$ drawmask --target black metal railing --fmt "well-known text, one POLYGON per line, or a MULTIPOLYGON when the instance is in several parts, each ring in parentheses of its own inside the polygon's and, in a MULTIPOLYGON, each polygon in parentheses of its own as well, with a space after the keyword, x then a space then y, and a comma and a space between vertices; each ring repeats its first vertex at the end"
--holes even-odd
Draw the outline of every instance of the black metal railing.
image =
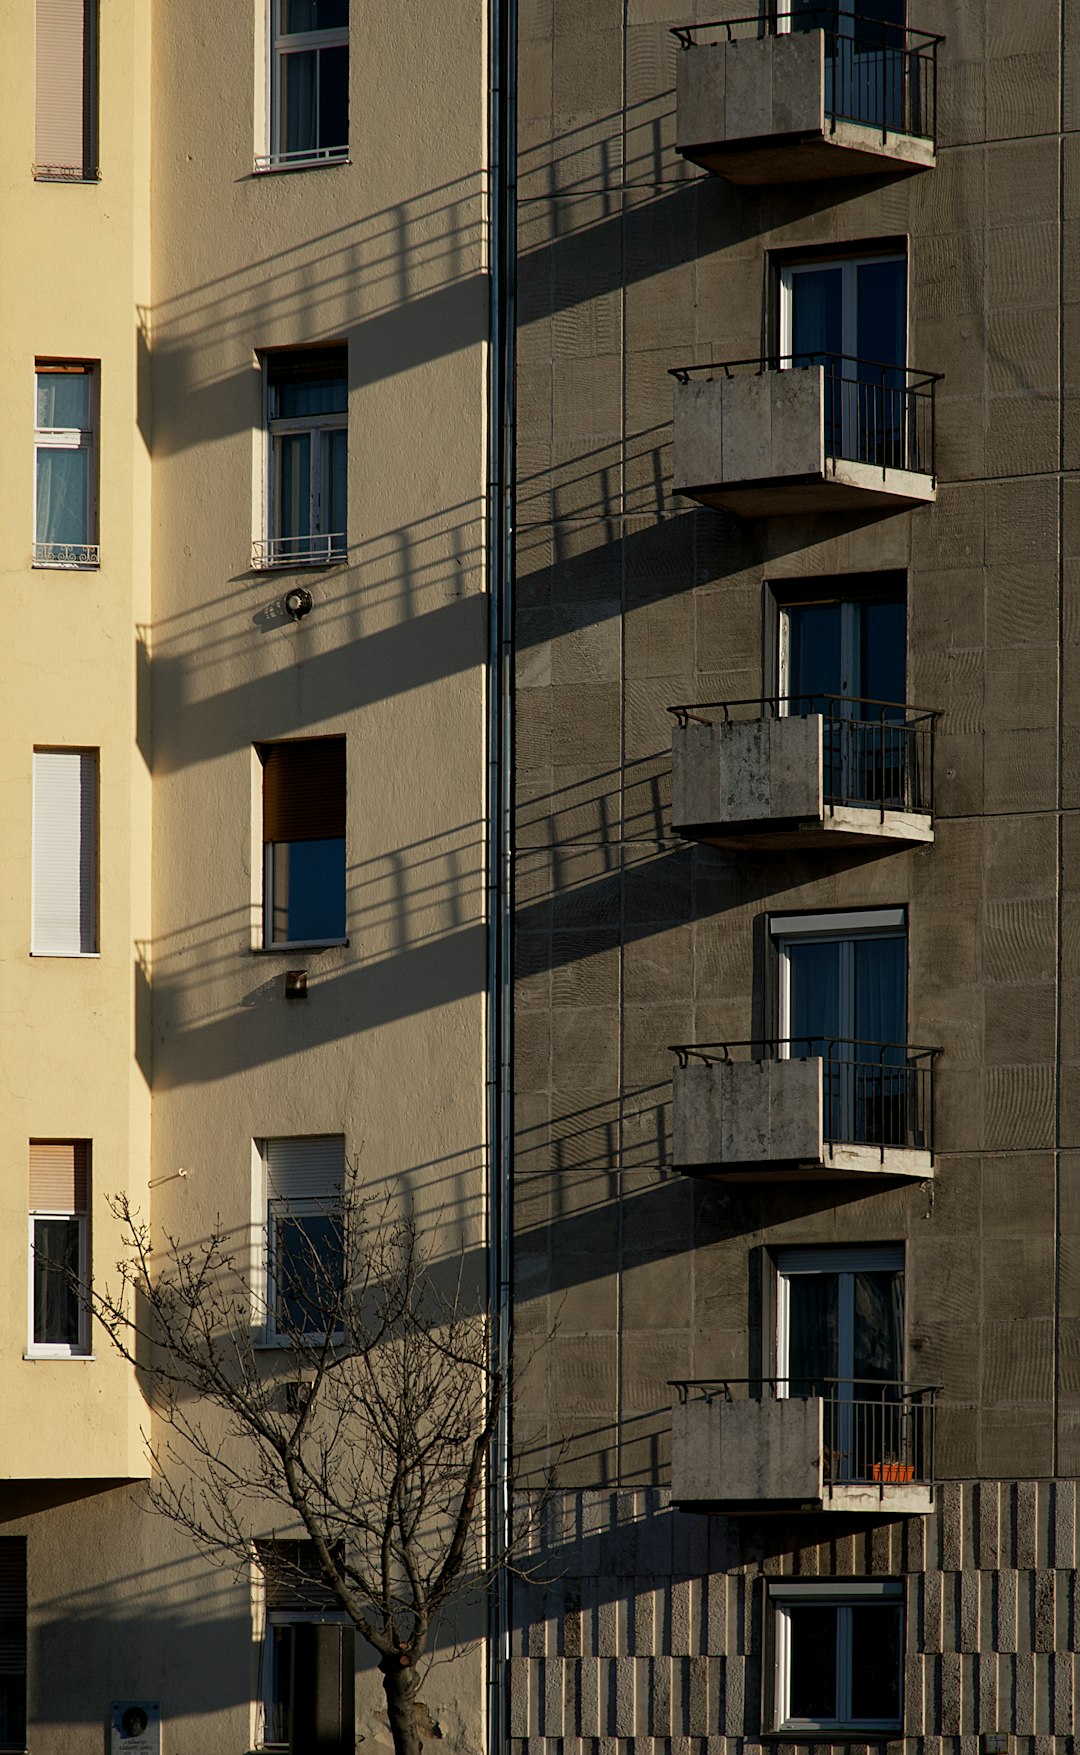
POLYGON ((940 1385, 913 1386, 901 1381, 851 1378, 757 1378, 741 1379, 670 1380, 682 1405, 694 1400, 729 1403, 739 1400, 803 1399, 820 1398, 823 1403, 823 1480, 826 1485, 863 1484, 881 1485, 933 1484, 935 1477, 935 1398, 940 1385))
POLYGON ((700 44, 821 29, 824 36, 825 74, 824 112, 828 120, 861 123, 881 130, 884 139, 891 132, 936 141, 938 45, 945 39, 939 35, 907 29, 891 22, 842 14, 836 5, 800 11, 794 17, 758 16, 673 27, 672 32, 685 50, 700 44))
POLYGON ((744 700, 675 705, 668 709, 684 728, 692 721, 710 724, 718 717, 724 722, 819 715, 823 718, 823 799, 826 808, 853 807, 877 809, 882 816, 888 810, 932 814, 933 805, 933 731, 936 712, 905 704, 832 694, 748 698, 744 700))
POLYGON ((827 457, 935 476, 936 425, 935 390, 941 375, 825 351, 674 367, 668 370, 683 385, 696 375, 711 378, 752 370, 760 374, 795 368, 822 367, 824 376, 824 449, 827 457))
POLYGON ((883 1157, 886 1150, 933 1151, 933 1062, 940 1048, 829 1037, 792 1037, 739 1042, 668 1045, 683 1068, 694 1059, 705 1063, 820 1058, 822 1062, 823 1134, 827 1146, 862 1145, 877 1148, 883 1157))

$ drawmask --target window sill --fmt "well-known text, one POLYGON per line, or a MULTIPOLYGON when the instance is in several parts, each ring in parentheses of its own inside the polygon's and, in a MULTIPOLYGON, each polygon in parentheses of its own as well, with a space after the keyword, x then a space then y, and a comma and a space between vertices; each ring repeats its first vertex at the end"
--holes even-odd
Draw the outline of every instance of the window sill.
POLYGON ((332 156, 328 153, 324 155, 314 154, 296 158, 291 160, 272 157, 258 158, 254 161, 253 174, 257 178, 265 176, 297 171, 332 168, 337 166, 350 165, 352 161, 348 149, 343 149, 332 156))
MULTIPOLYGON (((321 1334, 312 1334, 300 1336, 281 1336, 264 1334, 251 1342, 253 1350, 279 1353, 295 1351, 297 1347, 321 1347, 327 1338, 321 1334)), ((344 1340, 344 1331, 340 1331, 337 1335, 329 1337, 332 1345, 341 1345, 344 1340)))
POLYGON ((303 941, 276 942, 268 944, 261 944, 251 947, 255 955, 284 954, 292 955, 298 952, 310 952, 327 950, 333 948, 348 948, 351 942, 348 937, 340 938, 303 941))
POLYGON ((101 955, 100 951, 90 952, 75 952, 45 951, 30 949, 30 958, 37 960, 75 960, 84 961, 101 960, 101 955))
POLYGON ((98 169, 90 172, 74 167, 50 166, 38 166, 34 165, 33 178, 35 182, 94 186, 101 182, 101 174, 98 169))
POLYGON ((94 1362, 98 1356, 92 1352, 77 1352, 43 1348, 25 1350, 22 1356, 26 1362, 54 1361, 77 1362, 94 1362))
POLYGON ((857 1727, 812 1727, 804 1725, 790 1726, 761 1733, 760 1741, 764 1743, 819 1743, 840 1742, 861 1743, 895 1741, 902 1739, 904 1733, 902 1727, 896 1724, 884 1725, 880 1724, 857 1727))

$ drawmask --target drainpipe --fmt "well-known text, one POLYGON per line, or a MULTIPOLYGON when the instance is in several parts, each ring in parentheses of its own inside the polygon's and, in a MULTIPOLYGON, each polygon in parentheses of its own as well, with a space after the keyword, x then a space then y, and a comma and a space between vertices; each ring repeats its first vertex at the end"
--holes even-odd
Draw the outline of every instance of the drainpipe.
MULTIPOLYGON (((488 536, 489 642, 487 684, 487 854, 488 932, 486 1076, 487 1081, 489 1298, 494 1364, 509 1385, 512 1310, 511 1293, 512 1052, 512 959, 513 639, 516 261, 516 0, 489 0, 489 141, 490 353, 488 383, 488 536)), ((488 1647, 488 1748, 491 1755, 503 1755, 507 1745, 510 1638, 510 1579, 500 1570, 491 1598, 488 1647)), ((510 1400, 506 1388, 492 1444, 488 1536, 495 1558, 506 1552, 510 1534, 510 1400)))

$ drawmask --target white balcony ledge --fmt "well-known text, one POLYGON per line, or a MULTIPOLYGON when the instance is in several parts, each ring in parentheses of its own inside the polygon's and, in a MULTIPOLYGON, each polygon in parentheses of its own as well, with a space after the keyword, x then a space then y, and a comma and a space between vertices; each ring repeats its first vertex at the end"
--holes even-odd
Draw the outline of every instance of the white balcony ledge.
POLYGON ((263 570, 314 567, 324 567, 345 561, 347 557, 347 538, 344 531, 299 537, 275 537, 256 541, 253 545, 253 568, 263 570))

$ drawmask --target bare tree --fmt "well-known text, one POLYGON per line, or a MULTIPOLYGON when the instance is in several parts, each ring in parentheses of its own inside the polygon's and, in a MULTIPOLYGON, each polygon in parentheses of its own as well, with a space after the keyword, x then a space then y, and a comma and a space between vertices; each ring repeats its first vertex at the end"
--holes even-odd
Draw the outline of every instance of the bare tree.
POLYGON ((505 1389, 479 1291, 467 1289, 461 1269, 431 1260, 413 1219, 360 1200, 353 1171, 340 1200, 271 1215, 265 1254, 235 1241, 220 1222, 196 1245, 152 1233, 123 1195, 111 1203, 124 1239, 116 1286, 83 1294, 116 1347, 137 1369, 166 1436, 152 1446, 152 1505, 185 1530, 203 1552, 238 1570, 254 1565, 288 1574, 302 1591, 313 1574, 296 1556, 298 1545, 315 1558, 323 1588, 377 1654, 396 1755, 418 1755, 427 1713, 418 1696, 425 1652, 451 1600, 483 1589, 508 1556, 485 1551, 484 1493, 489 1449, 505 1389), (283 1352, 265 1348, 267 1331, 281 1341, 283 1352), (278 1532, 301 1541, 266 1541, 278 1532))

